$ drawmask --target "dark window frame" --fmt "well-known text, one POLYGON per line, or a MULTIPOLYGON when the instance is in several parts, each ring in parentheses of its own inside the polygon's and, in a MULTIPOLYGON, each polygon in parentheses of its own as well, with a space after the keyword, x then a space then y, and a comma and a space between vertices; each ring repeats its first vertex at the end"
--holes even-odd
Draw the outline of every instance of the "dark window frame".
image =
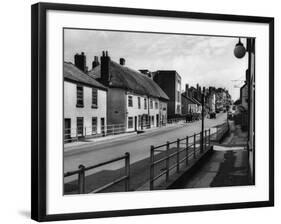
POLYGON ((92 108, 98 108, 98 89, 96 88, 92 88, 92 108))
POLYGON ((98 121, 98 117, 92 117, 92 130, 92 134, 97 134, 98 121), (94 127, 94 122, 93 121, 95 121, 95 125, 94 127))
POLYGON ((128 96, 128 107, 133 107, 133 96, 128 96))
POLYGON ((134 124, 133 119, 133 117, 128 117, 128 129, 130 129, 134 128, 133 122, 134 124), (130 126, 130 124, 131 124, 131 125, 130 126))
POLYGON ((82 85, 76 85, 76 107, 77 107, 81 108, 84 107, 84 89, 82 85))

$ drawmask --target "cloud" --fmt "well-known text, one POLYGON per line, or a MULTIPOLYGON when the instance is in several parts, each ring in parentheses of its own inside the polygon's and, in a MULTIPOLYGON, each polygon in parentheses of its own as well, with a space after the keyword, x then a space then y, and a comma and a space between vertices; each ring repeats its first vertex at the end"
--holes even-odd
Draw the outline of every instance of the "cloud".
POLYGON ((74 54, 78 52, 84 51, 87 56, 87 63, 89 67, 95 55, 100 56, 103 50, 108 50, 110 55, 113 60, 118 61, 120 57, 125 57, 127 66, 134 69, 165 70, 163 69, 176 70, 182 76, 182 87, 187 83, 191 85, 198 83, 205 86, 209 85, 228 88, 234 99, 239 98, 239 89, 234 88, 234 83, 230 80, 245 78, 245 71, 247 66, 246 57, 239 60, 233 56, 233 48, 237 42, 237 38, 204 36, 184 35, 159 34, 127 32, 101 31, 91 30, 65 30, 64 37, 65 61, 73 61, 74 54))

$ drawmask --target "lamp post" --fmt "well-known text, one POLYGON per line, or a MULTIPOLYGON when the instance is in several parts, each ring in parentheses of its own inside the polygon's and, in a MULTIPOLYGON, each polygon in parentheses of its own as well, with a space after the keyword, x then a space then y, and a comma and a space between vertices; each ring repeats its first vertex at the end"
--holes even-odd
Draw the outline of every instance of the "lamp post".
POLYGON ((201 95, 201 100, 202 106, 201 115, 202 119, 201 126, 202 124, 201 131, 201 137, 200 150, 202 154, 203 150, 204 136, 204 116, 205 100, 205 87, 203 87, 203 91, 201 95))

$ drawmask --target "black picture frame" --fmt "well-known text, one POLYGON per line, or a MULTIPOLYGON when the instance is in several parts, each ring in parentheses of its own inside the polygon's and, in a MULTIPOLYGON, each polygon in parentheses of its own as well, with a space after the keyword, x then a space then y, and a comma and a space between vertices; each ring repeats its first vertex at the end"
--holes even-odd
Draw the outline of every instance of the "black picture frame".
POLYGON ((32 138, 31 173, 32 177, 31 184, 31 218, 38 221, 47 221, 109 217, 153 214, 185 212, 242 208, 265 207, 274 205, 274 18, 232 15, 187 12, 129 8, 110 7, 66 4, 44 3, 38 3, 32 6, 32 15, 31 19, 32 31, 31 61, 32 61, 31 69, 32 74, 31 83, 32 106, 31 111, 32 138), (225 21, 262 23, 269 25, 269 107, 269 201, 263 201, 236 203, 231 203, 204 205, 190 206, 166 207, 143 209, 117 210, 111 211, 93 212, 60 214, 54 214, 50 215, 46 214, 46 143, 47 145, 46 133, 47 124, 46 117, 47 117, 46 92, 46 14, 48 10, 60 10, 67 11, 104 13, 145 16, 184 18, 225 21))

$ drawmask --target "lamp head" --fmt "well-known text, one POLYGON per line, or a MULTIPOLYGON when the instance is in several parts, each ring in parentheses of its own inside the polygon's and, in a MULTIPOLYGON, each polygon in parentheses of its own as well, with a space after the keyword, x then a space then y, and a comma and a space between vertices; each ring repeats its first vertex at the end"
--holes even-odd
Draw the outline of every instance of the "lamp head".
POLYGON ((239 58, 239 59, 244 57, 246 53, 246 50, 243 44, 240 39, 239 37, 239 42, 235 45, 234 52, 235 57, 239 58))

